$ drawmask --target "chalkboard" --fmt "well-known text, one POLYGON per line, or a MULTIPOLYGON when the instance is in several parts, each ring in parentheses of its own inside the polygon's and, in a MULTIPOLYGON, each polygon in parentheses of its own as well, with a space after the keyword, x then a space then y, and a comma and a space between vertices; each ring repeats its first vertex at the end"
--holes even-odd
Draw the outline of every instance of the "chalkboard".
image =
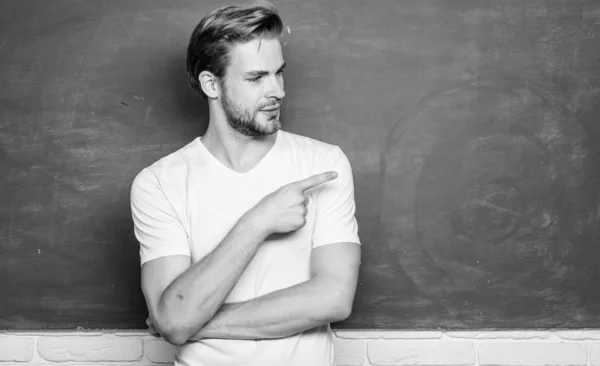
MULTIPOLYGON (((363 246, 363 262, 353 315, 333 327, 360 329, 491 329, 600 327, 600 56, 600 3, 595 0, 403 0, 288 0, 275 2, 286 25, 283 37, 287 93, 283 115, 284 129, 341 146, 351 161, 355 174, 357 214, 363 246)), ((144 167, 188 143, 206 129, 207 106, 188 86, 185 68, 186 42, 197 21, 222 1, 118 0, 5 0, 0 3, 0 317, 0 329, 143 329, 147 310, 140 290, 138 244, 134 238, 129 206, 129 190, 133 177, 144 167)))

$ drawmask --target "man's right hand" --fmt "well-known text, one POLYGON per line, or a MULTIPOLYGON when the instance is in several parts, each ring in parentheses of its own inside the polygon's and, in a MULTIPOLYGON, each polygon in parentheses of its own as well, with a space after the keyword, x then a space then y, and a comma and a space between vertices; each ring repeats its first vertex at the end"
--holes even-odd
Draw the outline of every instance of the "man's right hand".
POLYGON ((266 196, 260 201, 247 213, 247 217, 265 229, 267 235, 277 233, 282 234, 291 232, 299 229, 306 224, 307 207, 309 200, 306 191, 312 188, 337 178, 337 172, 331 171, 311 176, 305 179, 287 184, 266 196))

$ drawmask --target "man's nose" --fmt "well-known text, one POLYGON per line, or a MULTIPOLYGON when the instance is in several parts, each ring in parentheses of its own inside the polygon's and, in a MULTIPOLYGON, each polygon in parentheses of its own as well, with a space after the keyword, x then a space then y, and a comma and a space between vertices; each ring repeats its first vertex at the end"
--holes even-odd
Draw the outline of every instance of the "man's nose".
POLYGON ((269 79, 268 90, 267 97, 271 98, 282 99, 285 95, 283 79, 282 77, 276 75, 270 78, 269 79))

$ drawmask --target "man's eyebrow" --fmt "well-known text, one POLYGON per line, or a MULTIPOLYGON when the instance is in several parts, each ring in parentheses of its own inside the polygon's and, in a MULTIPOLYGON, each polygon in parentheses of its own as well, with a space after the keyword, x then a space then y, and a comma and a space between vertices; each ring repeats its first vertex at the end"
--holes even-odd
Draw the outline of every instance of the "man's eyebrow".
MULTIPOLYGON (((244 75, 246 77, 251 77, 249 78, 263 76, 270 74, 268 73, 270 72, 261 70, 259 71, 253 71, 245 72, 244 75)), ((284 62, 281 67, 277 70, 277 73, 283 71, 286 66, 286 63, 284 62)))
POLYGON ((245 72, 244 75, 246 77, 256 77, 261 76, 268 75, 268 72, 266 71, 248 71, 250 72, 245 72))

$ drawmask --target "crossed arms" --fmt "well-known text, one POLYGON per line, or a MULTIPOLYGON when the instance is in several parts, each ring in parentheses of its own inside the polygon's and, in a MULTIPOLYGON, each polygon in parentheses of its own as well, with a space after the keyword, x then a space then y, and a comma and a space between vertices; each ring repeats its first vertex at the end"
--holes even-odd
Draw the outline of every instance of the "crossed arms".
MULTIPOLYGON (((153 327, 169 342, 176 345, 181 345, 191 340, 206 338, 241 339, 265 339, 286 337, 320 325, 342 320, 349 316, 356 288, 360 258, 360 245, 352 242, 337 242, 312 249, 310 279, 294 286, 276 291, 245 302, 224 304, 226 298, 261 245, 269 235, 293 232, 305 224, 308 200, 305 191, 335 179, 337 174, 328 172, 286 185, 268 195, 239 219, 237 223, 214 250, 196 263, 192 264, 188 255, 170 255, 148 261, 142 265, 142 288, 148 306, 153 327)), ((138 223, 148 216, 143 210, 136 209, 136 202, 141 202, 141 189, 134 184, 132 191, 132 209, 138 223)), ((346 190, 352 192, 351 180, 346 190)), ((340 197, 335 197, 329 201, 335 202, 340 197)))
MULTIPOLYGON (((311 261, 311 277, 308 281, 241 303, 221 304, 228 293, 223 290, 233 278, 232 273, 237 269, 227 265, 232 258, 240 266, 244 260, 239 253, 218 249, 191 267, 187 256, 170 256, 151 261, 142 267, 142 284, 154 325, 159 333, 170 343, 180 345, 187 341, 206 338, 241 339, 265 339, 286 337, 320 325, 345 319, 350 314, 356 286, 360 255, 359 245, 352 243, 336 243, 313 249, 311 261), (212 273, 227 273, 227 280, 212 273)), ((231 246, 236 245, 232 239, 231 246)))

